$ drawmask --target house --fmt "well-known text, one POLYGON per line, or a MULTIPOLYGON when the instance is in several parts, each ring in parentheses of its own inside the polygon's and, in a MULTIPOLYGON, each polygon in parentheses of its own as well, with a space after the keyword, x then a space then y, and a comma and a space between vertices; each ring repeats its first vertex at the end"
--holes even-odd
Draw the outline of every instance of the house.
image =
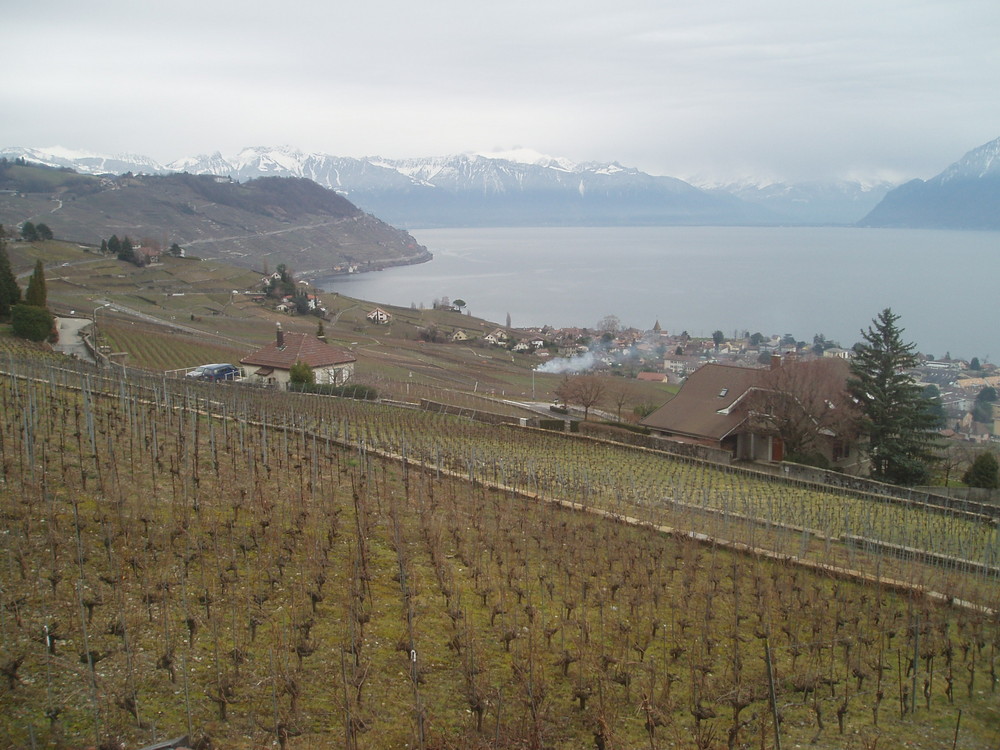
POLYGON ((290 379, 290 370, 298 361, 309 365, 314 372, 316 383, 341 385, 350 380, 353 375, 356 358, 351 352, 328 345, 313 334, 285 333, 278 322, 275 341, 239 361, 249 370, 249 381, 286 387, 290 379))
POLYGON ((639 422, 660 435, 725 451, 735 460, 779 462, 790 452, 823 456, 831 466, 856 470, 858 461, 851 430, 853 425, 852 403, 846 393, 847 363, 839 359, 818 359, 807 362, 781 363, 780 358, 773 358, 771 369, 749 368, 709 363, 691 373, 675 397, 639 422))
POLYGON ((451 336, 451 341, 454 342, 466 341, 470 338, 466 331, 457 328, 451 336))
POLYGON ((144 266, 154 264, 160 262, 160 252, 157 248, 141 246, 133 249, 133 253, 139 262, 139 264, 144 266))
POLYGON ((499 346, 504 346, 509 340, 509 336, 505 330, 498 328, 483 337, 483 340, 492 345, 499 346))
POLYGON ((367 320, 379 325, 386 325, 391 322, 392 318, 391 314, 379 307, 377 307, 366 315, 367 320))

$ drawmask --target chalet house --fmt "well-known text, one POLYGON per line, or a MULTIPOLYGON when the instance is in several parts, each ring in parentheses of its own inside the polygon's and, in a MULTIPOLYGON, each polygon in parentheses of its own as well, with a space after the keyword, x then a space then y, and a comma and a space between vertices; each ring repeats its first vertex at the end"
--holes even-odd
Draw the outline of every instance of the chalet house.
POLYGON ((846 381, 846 364, 841 360, 818 360, 808 363, 792 363, 781 366, 776 357, 772 369, 748 368, 709 363, 691 373, 676 396, 639 423, 659 434, 675 440, 703 445, 728 452, 733 460, 779 462, 785 459, 785 444, 778 423, 789 423, 792 413, 799 423, 812 422, 817 439, 817 448, 833 466, 848 470, 857 468, 858 458, 852 442, 835 433, 834 420, 821 424, 811 415, 817 412, 824 417, 835 408, 846 381), (816 377, 816 386, 802 387, 791 376, 816 377), (800 396, 792 391, 807 392, 813 411, 801 403, 800 396), (789 368, 790 377, 776 376, 776 369, 789 368), (823 392, 827 387, 832 391, 828 395, 823 392))
POLYGON ((314 372, 316 383, 340 385, 349 381, 353 375, 356 358, 351 352, 328 345, 314 335, 284 332, 279 322, 275 341, 240 360, 241 364, 249 369, 249 381, 283 387, 287 387, 292 366, 298 362, 302 362, 310 366, 314 372))
POLYGON ((378 306, 366 315, 366 319, 373 323, 380 325, 386 325, 391 322, 392 318, 391 314, 379 307, 378 306))
POLYGON ((457 328, 451 336, 451 341, 454 342, 466 341, 470 338, 466 331, 457 328))

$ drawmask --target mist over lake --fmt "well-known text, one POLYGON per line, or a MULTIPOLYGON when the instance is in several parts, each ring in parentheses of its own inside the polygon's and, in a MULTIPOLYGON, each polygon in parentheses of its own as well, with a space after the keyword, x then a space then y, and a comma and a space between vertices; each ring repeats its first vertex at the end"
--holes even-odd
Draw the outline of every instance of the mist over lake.
POLYGON ((473 315, 503 324, 509 312, 513 326, 592 327, 607 314, 617 315, 624 325, 648 330, 658 319, 664 330, 708 337, 718 328, 730 336, 736 332, 789 333, 809 343, 817 332, 848 347, 860 339, 860 333, 885 306, 900 314, 905 337, 925 353, 993 361, 1000 353, 997 289, 1000 278, 1000 233, 856 228, 630 227, 626 228, 498 228, 413 230, 414 236, 436 256, 429 263, 370 273, 319 279, 316 284, 327 290, 391 305, 430 307, 436 298, 464 299, 473 315))

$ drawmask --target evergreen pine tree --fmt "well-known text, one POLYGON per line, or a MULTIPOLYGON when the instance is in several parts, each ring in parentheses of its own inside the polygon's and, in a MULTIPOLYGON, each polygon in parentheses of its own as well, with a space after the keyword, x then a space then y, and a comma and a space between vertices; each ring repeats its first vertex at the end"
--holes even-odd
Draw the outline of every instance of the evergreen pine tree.
POLYGON ((21 301, 21 290, 12 269, 6 247, 5 232, 0 224, 0 319, 6 320, 10 317, 12 307, 21 301))
POLYGON ((34 270, 29 280, 25 295, 25 304, 36 307, 43 308, 47 308, 47 292, 44 271, 44 267, 42 261, 38 258, 35 265, 34 270))
POLYGON ((873 322, 873 327, 861 331, 864 341, 856 345, 848 387, 850 393, 857 401, 862 414, 861 427, 870 461, 873 478, 891 483, 911 485, 927 481, 929 466, 934 460, 935 432, 937 418, 933 412, 933 400, 923 397, 923 390, 905 371, 918 363, 913 351, 916 345, 902 341, 903 330, 896 325, 899 317, 886 307, 873 322))
POLYGON ((132 242, 126 235, 120 242, 117 257, 120 260, 130 262, 134 262, 135 258, 134 249, 132 242))

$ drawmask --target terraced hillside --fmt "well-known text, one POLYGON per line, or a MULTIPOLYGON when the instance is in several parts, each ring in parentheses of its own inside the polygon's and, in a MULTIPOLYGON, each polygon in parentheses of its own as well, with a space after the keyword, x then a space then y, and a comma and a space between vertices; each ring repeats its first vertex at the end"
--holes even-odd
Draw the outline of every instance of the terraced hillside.
POLYGON ((392 406, 263 391, 238 385, 187 383, 133 371, 106 372, 18 355, 0 360, 0 440, 3 588, 0 612, 0 732, 16 745, 136 745, 180 733, 216 747, 480 748, 737 747, 842 747, 992 748, 1000 739, 997 709, 1000 583, 992 567, 997 544, 995 519, 794 484, 569 436, 494 427, 392 406), (871 542, 845 547, 839 537, 846 531, 915 548, 939 536, 939 557, 901 559, 871 542))

